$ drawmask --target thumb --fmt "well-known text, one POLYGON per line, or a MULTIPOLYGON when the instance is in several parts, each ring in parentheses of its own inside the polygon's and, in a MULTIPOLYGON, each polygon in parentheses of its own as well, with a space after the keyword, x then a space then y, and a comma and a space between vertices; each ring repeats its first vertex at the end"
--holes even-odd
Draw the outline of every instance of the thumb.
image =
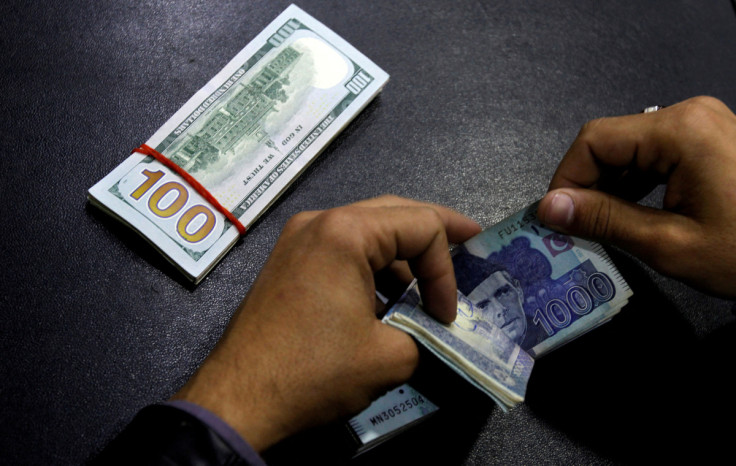
POLYGON ((636 204, 600 191, 586 189, 562 188, 548 192, 538 206, 538 218, 546 225, 563 233, 586 238, 615 245, 636 255, 655 266, 669 254, 668 250, 685 239, 688 230, 682 222, 682 216, 673 213, 636 204))

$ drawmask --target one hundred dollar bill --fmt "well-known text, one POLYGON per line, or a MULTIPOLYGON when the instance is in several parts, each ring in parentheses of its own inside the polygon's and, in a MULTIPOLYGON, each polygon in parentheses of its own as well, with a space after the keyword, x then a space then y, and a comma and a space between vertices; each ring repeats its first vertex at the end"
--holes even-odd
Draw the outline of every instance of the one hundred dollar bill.
POLYGON ((412 286, 388 312, 384 321, 410 333, 462 375, 491 395, 505 409, 523 401, 527 382, 535 359, 609 320, 627 303, 633 293, 600 244, 560 234, 546 228, 537 220, 535 203, 482 232, 453 250, 453 260, 458 288, 458 313, 454 323, 445 326, 424 313, 416 286, 412 286))
MULTIPOLYGON (((377 95, 388 80, 387 74, 344 40, 293 4, 285 10, 160 128, 146 143, 188 172, 246 227, 250 226, 349 122, 377 95)), ((158 249, 192 281, 199 282, 236 242, 239 236, 237 229, 182 178, 153 158, 134 153, 88 191, 90 201, 136 230, 158 249)))

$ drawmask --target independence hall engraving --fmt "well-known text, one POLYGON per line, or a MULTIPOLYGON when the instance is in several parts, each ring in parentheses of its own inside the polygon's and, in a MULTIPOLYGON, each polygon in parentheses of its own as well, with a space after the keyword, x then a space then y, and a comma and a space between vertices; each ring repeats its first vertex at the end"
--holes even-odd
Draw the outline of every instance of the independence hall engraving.
POLYGON ((209 164, 216 161, 220 155, 232 150, 241 142, 247 138, 266 143, 270 148, 275 146, 263 128, 263 122, 268 115, 275 110, 277 102, 286 102, 288 97, 284 88, 289 85, 288 74, 302 54, 291 47, 287 47, 246 84, 240 84, 227 101, 209 115, 201 128, 193 134, 186 134, 187 141, 171 156, 171 160, 190 173, 206 169, 209 164))

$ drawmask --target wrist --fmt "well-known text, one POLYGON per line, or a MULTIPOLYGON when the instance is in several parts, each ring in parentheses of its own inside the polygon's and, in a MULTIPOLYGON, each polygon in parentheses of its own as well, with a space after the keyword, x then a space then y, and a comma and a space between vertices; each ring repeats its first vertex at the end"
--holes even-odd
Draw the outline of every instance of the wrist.
MULTIPOLYGON (((241 373, 235 377, 229 374, 233 373, 232 365, 219 364, 213 357, 214 353, 205 362, 195 375, 172 397, 171 401, 182 400, 202 407, 221 419, 233 429, 259 453, 288 436, 279 420, 278 414, 271 407, 271 397, 248 377, 241 373)), ((258 373, 256 367, 247 370, 251 373, 258 373)), ((240 367, 249 367, 236 364, 240 367)))

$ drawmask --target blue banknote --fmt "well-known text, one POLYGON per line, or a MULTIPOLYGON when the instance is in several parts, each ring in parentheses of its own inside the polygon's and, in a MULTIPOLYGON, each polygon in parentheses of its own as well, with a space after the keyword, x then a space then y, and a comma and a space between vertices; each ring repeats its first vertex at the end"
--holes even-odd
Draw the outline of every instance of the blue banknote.
POLYGON ((633 293, 600 244, 560 234, 543 226, 536 217, 536 202, 453 249, 452 257, 458 288, 458 313, 454 324, 444 325, 424 313, 416 286, 412 286, 388 312, 383 321, 409 332, 464 376, 491 394, 501 405, 512 406, 523 396, 534 359, 572 340, 607 321, 624 306, 633 293))
POLYGON ((462 317, 475 321, 491 323, 500 328, 526 351, 535 358, 571 340, 606 321, 618 312, 633 293, 600 244, 557 233, 543 226, 536 217, 536 203, 473 237, 453 251, 453 262, 459 291, 472 302, 471 315, 462 317))

